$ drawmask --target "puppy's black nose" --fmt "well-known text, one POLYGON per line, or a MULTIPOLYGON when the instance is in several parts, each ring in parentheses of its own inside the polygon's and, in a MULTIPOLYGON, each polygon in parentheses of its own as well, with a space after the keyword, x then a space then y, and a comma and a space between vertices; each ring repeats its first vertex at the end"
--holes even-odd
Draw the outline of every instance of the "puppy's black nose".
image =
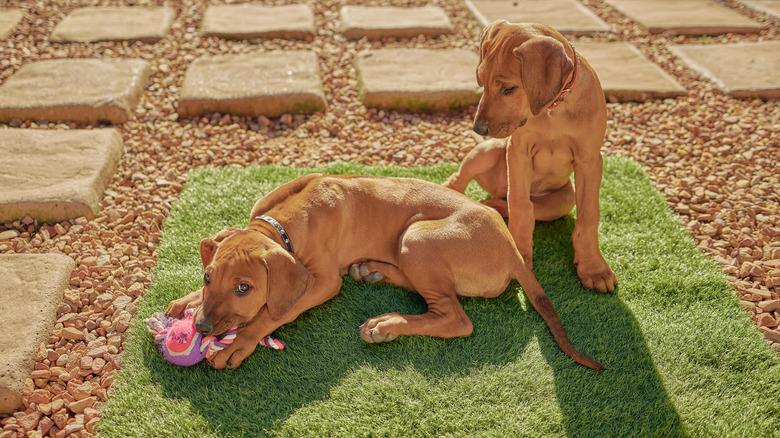
POLYGON ((212 333, 214 329, 214 324, 209 321, 205 319, 200 319, 195 322, 195 327, 198 332, 204 335, 208 335, 212 333))
POLYGON ((479 122, 480 121, 475 121, 472 128, 474 132, 478 134, 483 136, 488 134, 489 129, 487 124, 479 122))

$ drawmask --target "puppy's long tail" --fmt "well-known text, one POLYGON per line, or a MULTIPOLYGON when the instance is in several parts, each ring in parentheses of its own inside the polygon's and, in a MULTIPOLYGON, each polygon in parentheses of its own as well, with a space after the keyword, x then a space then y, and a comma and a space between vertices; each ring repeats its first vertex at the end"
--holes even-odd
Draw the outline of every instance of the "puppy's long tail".
POLYGON ((604 368, 600 363, 581 353, 572 345, 567 336, 561 321, 551 302, 536 279, 533 274, 527 266, 521 262, 516 271, 515 277, 520 284, 532 305, 544 320, 552 333, 554 338, 562 351, 575 361, 580 364, 595 370, 603 370, 604 368))

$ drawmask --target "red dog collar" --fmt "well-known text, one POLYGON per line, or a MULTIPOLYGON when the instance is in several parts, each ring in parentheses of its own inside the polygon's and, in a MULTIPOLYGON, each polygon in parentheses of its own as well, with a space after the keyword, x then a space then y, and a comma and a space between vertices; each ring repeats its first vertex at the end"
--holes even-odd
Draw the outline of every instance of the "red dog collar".
POLYGON ((548 107, 548 110, 552 110, 556 108, 560 103, 564 101, 566 96, 571 92, 575 84, 578 75, 579 65, 579 59, 578 55, 574 49, 574 48, 570 43, 570 46, 574 55, 574 66, 572 78, 571 80, 563 89, 548 107))

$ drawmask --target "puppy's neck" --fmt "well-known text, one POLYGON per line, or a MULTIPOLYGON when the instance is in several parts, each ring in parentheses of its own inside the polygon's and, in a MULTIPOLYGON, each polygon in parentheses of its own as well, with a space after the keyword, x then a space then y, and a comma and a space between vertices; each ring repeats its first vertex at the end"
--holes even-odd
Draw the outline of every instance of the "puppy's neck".
MULTIPOLYGON (((265 229, 269 231, 264 234, 284 247, 292 254, 295 254, 291 240, 282 224, 272 217, 265 215, 259 215, 254 217, 252 221, 257 225, 264 226, 261 224, 265 224, 265 229)), ((252 228, 258 228, 257 226, 252 228)))
POLYGON ((569 46, 571 50, 574 66, 571 79, 564 87, 558 95, 547 108, 549 112, 555 109, 555 108, 563 102, 570 92, 571 93, 576 83, 578 77, 579 67, 579 57, 575 50, 573 46, 569 42, 569 46))

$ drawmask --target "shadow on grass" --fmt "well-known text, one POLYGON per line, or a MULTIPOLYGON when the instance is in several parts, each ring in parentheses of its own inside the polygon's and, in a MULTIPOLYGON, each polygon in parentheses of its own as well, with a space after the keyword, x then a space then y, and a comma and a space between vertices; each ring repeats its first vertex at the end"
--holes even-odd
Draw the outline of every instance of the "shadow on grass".
POLYGON ((582 289, 572 262, 574 254, 570 239, 575 220, 570 215, 557 221, 536 224, 534 270, 539 273, 538 280, 551 297, 573 343, 589 352, 606 367, 605 371, 585 379, 570 367, 558 363, 559 349, 540 331, 542 353, 554 368, 556 396, 563 414, 563 422, 569 436, 622 436, 669 437, 688 436, 681 419, 663 385, 660 374, 654 364, 640 327, 634 315, 621 298, 619 284, 615 294, 604 295, 582 289), (566 321, 579 321, 574 327, 566 321), (558 252, 544 251, 552 247, 558 252))
MULTIPOLYGON (((150 340, 145 341, 143 359, 154 383, 162 388, 164 397, 185 400, 207 422, 210 429, 222 436, 260 436, 274 431, 299 409, 327 400, 344 379, 366 366, 380 371, 413 369, 426 378, 435 381, 462 377, 487 365, 501 366, 515 362, 526 354, 530 340, 537 338, 543 356, 552 370, 556 395, 565 432, 569 436, 626 436, 643 431, 644 436, 685 436, 684 427, 663 385, 633 314, 621 300, 619 293, 604 295, 582 289, 571 262, 573 257, 570 239, 574 219, 569 216, 558 221, 538 225, 535 235, 535 272, 553 302, 575 347, 604 364, 608 370, 596 372, 577 365, 561 352, 543 321, 528 303, 514 282, 502 296, 495 299, 468 298, 460 300, 475 326, 474 334, 467 338, 449 340, 420 337, 407 337, 382 345, 367 345, 358 336, 358 327, 368 318, 385 312, 424 313, 426 304, 418 295, 387 285, 365 285, 346 278, 340 295, 333 300, 304 314, 296 321, 280 329, 276 335, 289 344, 284 351, 273 351, 261 347, 235 371, 215 371, 202 364, 189 369, 166 366, 150 340)), ((383 394, 371 394, 380 402, 383 394)))

